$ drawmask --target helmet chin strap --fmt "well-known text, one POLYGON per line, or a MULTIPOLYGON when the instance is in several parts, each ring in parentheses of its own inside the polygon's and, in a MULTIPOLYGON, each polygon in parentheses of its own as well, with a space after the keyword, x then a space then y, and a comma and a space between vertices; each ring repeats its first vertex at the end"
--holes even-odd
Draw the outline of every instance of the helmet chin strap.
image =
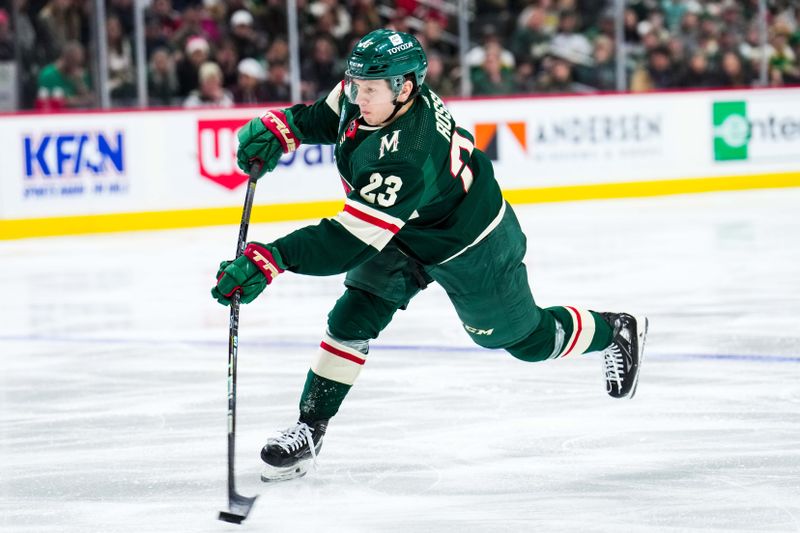
POLYGON ((393 119, 403 106, 404 106, 411 101, 409 99, 401 103, 396 98, 393 102, 394 106, 394 110, 389 116, 382 124, 385 124, 389 122, 393 119))

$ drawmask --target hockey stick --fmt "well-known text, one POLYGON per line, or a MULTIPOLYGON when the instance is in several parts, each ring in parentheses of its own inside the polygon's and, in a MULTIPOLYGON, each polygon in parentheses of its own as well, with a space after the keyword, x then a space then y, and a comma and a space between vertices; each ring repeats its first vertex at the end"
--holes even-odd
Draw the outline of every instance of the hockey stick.
MULTIPOLYGON (((247 517, 257 497, 246 497, 236 492, 235 487, 234 457, 235 453, 236 394, 237 386, 237 366, 239 311, 241 291, 237 290, 231 299, 227 385, 228 393, 228 473, 228 511, 221 511, 218 518, 223 521, 239 524, 247 517)), ((256 186, 261 164, 257 163, 250 168, 248 185, 239 232, 236 255, 237 259, 244 251, 256 186)))

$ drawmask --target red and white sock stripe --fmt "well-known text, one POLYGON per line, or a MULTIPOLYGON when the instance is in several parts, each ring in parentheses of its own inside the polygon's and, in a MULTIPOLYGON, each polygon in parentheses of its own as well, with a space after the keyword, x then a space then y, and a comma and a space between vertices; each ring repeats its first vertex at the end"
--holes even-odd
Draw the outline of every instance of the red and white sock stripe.
POLYGON ((592 341, 595 331, 595 325, 594 318, 588 310, 583 310, 568 306, 563 306, 569 313, 572 320, 572 334, 566 341, 561 351, 556 357, 565 357, 569 355, 577 355, 585 353, 592 341))
POLYGON ((343 210, 335 218, 343 227, 357 238, 366 244, 380 250, 398 233, 405 223, 400 219, 387 214, 379 210, 351 200, 347 199, 343 210))
POLYGON ((365 354, 341 343, 326 334, 320 344, 320 348, 311 364, 311 368, 314 373, 327 379, 352 386, 358 376, 366 360, 365 354))

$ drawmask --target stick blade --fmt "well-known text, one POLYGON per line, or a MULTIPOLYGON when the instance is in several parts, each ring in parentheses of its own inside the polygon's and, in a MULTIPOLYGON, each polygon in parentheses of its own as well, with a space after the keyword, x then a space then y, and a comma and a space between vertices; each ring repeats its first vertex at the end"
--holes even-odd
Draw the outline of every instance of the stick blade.
POLYGON ((238 494, 232 494, 229 500, 229 511, 220 511, 218 519, 224 521, 231 523, 239 524, 247 518, 252 508, 257 496, 251 497, 245 497, 238 494))
POLYGON ((221 511, 219 514, 219 520, 231 523, 240 524, 247 517, 240 515, 234 513, 225 511, 221 511))

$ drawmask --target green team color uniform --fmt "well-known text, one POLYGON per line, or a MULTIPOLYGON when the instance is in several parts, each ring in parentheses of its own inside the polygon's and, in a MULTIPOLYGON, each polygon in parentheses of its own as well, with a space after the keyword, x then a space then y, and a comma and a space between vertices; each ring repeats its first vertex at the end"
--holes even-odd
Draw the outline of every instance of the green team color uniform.
MULTIPOLYGON (((599 315, 562 307, 541 309, 533 301, 523 261, 527 243, 512 208, 503 199, 489 158, 475 147, 471 133, 457 126, 442 100, 424 84, 408 112, 384 127, 370 127, 359 118, 359 108, 342 95, 342 85, 312 105, 296 105, 284 111, 303 143, 335 145, 336 164, 347 193, 345 207, 339 215, 298 230, 271 243, 277 249, 287 270, 308 275, 327 275, 347 272, 345 292, 328 316, 328 336, 321 347, 356 361, 368 353, 368 340, 376 338, 398 309, 404 309, 413 296, 433 280, 443 286, 473 342, 488 348, 504 348, 520 360, 537 361, 564 355, 568 343, 579 344, 578 335, 584 330, 591 332, 580 348, 581 352, 602 350, 611 342, 611 329, 599 315)), ((300 404, 301 420, 310 421, 333 417, 350 387, 355 375, 317 372, 312 364, 300 404)))

